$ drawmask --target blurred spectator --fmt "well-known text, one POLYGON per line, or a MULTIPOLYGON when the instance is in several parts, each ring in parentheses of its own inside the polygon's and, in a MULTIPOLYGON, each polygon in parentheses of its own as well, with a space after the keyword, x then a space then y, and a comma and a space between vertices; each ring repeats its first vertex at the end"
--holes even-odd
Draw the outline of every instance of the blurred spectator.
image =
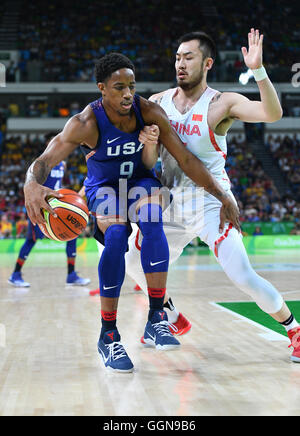
POLYGON ((12 60, 6 69, 6 82, 15 82, 16 80, 16 76, 17 66, 12 60))
POLYGON ((256 236, 263 235, 263 233, 260 226, 256 226, 254 232, 253 231, 253 236, 256 236))
POLYGON ((19 238, 25 238, 27 233, 28 224, 28 220, 26 218, 26 214, 23 212, 22 212, 16 222, 16 237, 19 238))
POLYGON ((297 222, 294 228, 290 231, 290 235, 300 235, 300 222, 297 222))
POLYGON ((0 239, 7 238, 11 238, 12 236, 13 226, 12 222, 8 219, 8 215, 7 214, 3 214, 0 218, 0 239))

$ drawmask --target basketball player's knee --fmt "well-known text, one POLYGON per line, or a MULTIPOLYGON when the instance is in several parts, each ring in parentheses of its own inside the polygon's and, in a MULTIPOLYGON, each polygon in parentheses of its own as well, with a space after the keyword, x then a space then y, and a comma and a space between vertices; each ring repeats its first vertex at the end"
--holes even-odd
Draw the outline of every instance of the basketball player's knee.
POLYGON ((117 253, 125 253, 127 248, 128 235, 127 228, 125 225, 114 224, 109 227, 108 228, 105 233, 104 238, 105 244, 105 248, 111 251, 113 251, 117 253))
POLYGON ((282 308, 283 300, 279 292, 275 289, 273 285, 266 280, 260 276, 251 268, 247 273, 242 274, 242 276, 238 278, 235 278, 235 282, 236 286, 249 295, 264 312, 269 313, 274 313, 278 312, 282 308))
POLYGON ((163 231, 162 210, 160 205, 156 204, 149 204, 144 205, 140 208, 139 213, 139 226, 144 238, 152 238, 157 239, 163 231))

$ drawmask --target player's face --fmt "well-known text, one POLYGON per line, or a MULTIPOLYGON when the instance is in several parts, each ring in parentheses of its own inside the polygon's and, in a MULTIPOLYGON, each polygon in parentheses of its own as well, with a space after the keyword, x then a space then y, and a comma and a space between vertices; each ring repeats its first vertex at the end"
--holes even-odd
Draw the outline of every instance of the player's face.
POLYGON ((204 75, 205 68, 204 67, 204 61, 202 52, 199 47, 199 40, 192 40, 187 42, 182 43, 179 47, 176 54, 176 60, 175 65, 177 82, 178 86, 184 89, 191 89, 193 88, 202 82, 204 75))
POLYGON ((132 106, 136 83, 134 73, 131 69, 124 68, 114 72, 110 77, 105 83, 99 83, 98 86, 102 94, 103 100, 108 104, 111 109, 115 111, 121 116, 125 116, 129 114, 132 106))

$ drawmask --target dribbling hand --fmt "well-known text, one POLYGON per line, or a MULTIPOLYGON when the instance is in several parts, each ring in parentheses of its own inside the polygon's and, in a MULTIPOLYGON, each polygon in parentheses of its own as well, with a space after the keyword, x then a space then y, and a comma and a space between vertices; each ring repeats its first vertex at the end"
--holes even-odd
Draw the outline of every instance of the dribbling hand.
POLYGON ((25 204, 28 216, 31 221, 33 225, 40 224, 44 224, 45 220, 41 210, 43 209, 47 210, 52 216, 57 217, 54 211, 47 202, 47 198, 52 197, 60 198, 63 196, 56 191, 43 186, 34 182, 32 182, 24 186, 25 204))

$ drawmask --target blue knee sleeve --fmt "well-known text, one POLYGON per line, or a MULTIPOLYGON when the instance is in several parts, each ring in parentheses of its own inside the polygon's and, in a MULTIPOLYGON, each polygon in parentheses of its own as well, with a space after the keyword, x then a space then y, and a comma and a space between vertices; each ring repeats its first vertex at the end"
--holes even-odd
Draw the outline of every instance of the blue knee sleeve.
POLYGON ((100 296, 111 298, 119 298, 121 287, 123 283, 125 275, 125 253, 127 249, 128 239, 128 233, 127 226, 115 224, 110 226, 106 231, 104 237, 105 247, 99 262, 98 269, 100 288, 100 296))
POLYGON ((27 259, 28 256, 34 246, 36 242, 35 240, 31 239, 26 239, 23 245, 20 250, 19 255, 18 257, 22 259, 27 259))
POLYGON ((169 246, 163 229, 162 210, 161 206, 154 204, 146 204, 139 209, 139 226, 143 235, 143 239, 141 247, 141 261, 144 273, 165 272, 168 271, 169 259, 169 246))
POLYGON ((76 244, 77 238, 67 242, 66 245, 66 253, 68 258, 76 257, 76 244))

